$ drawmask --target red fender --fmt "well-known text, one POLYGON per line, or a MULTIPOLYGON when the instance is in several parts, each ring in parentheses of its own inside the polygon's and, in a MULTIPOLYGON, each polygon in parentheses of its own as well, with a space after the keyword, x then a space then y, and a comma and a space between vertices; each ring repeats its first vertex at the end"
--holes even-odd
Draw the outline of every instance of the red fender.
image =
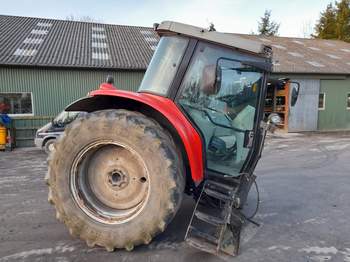
POLYGON ((193 181, 197 183, 201 182, 203 179, 203 169, 202 142, 200 136, 196 130, 172 100, 164 97, 146 93, 138 93, 115 89, 106 88, 90 92, 88 96, 97 96, 101 95, 106 96, 115 96, 134 100, 145 104, 153 108, 167 118, 177 131, 182 140, 188 157, 191 174, 193 181))

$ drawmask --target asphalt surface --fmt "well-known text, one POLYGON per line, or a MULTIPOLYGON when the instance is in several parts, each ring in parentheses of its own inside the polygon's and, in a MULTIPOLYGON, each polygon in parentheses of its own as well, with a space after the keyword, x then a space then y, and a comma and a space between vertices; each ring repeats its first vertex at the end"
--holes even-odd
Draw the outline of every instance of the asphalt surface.
MULTIPOLYGON (((246 227, 243 233, 240 254, 230 261, 350 261, 350 134, 320 134, 308 135, 290 134, 286 136, 275 136, 268 140, 256 172, 258 179, 261 203, 259 212, 255 219, 261 225, 257 228, 251 224, 246 227)), ((55 261, 59 262, 70 261, 168 261, 223 261, 221 259, 187 246, 182 240, 193 208, 192 198, 186 198, 180 211, 165 232, 152 241, 150 245, 137 247, 132 252, 120 251, 109 253, 101 248, 88 248, 85 243, 70 236, 65 226, 56 220, 54 209, 47 201, 47 187, 44 181, 46 170, 46 154, 34 148, 29 148, 6 152, 0 152, 0 262, 11 261, 55 261)), ((256 194, 253 190, 248 203, 252 207, 255 203, 256 194)))

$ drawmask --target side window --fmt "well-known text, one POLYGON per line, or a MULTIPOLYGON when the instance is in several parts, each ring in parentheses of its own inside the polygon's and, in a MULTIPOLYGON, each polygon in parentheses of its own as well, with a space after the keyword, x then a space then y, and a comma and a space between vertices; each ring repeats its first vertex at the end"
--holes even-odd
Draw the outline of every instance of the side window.
POLYGON ((350 109, 350 93, 348 93, 347 96, 347 109, 350 109))
POLYGON ((319 98, 318 109, 320 110, 324 110, 325 108, 325 93, 321 93, 319 94, 319 98))
POLYGON ((0 114, 19 115, 32 115, 33 113, 33 109, 32 94, 30 93, 0 93, 0 114))

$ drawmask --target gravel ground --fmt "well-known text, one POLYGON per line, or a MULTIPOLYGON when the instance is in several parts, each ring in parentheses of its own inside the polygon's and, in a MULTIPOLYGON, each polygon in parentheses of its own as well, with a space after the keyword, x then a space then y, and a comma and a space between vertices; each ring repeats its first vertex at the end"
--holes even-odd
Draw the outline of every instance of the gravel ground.
MULTIPOLYGON (((258 228, 251 224, 244 229, 240 255, 230 260, 235 261, 350 261, 350 134, 333 133, 305 135, 298 134, 274 135, 269 138, 256 172, 259 184, 261 201, 260 210, 255 220, 262 225, 258 228)), ((0 262, 9 261, 111 261, 222 261, 220 258, 201 252, 187 246, 182 240, 193 208, 193 199, 186 198, 180 211, 165 232, 152 241, 150 245, 137 247, 133 252, 121 251, 110 253, 101 248, 88 249, 84 242, 72 238, 63 224, 56 220, 54 209, 47 201, 47 187, 44 181, 44 176, 47 170, 45 154, 34 147, 7 152, 0 152, 0 262)), ((253 206, 255 196, 253 191, 249 202, 253 206)))

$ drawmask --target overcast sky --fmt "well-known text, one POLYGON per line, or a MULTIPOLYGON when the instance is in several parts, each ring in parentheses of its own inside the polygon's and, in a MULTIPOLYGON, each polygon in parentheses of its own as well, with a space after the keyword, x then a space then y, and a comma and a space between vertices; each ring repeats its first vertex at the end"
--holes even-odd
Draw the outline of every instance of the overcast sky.
POLYGON ((0 0, 0 14, 63 19, 70 15, 77 17, 86 16, 92 17, 105 23, 146 26, 151 26, 155 22, 159 22, 163 20, 172 20, 191 24, 204 27, 208 26, 209 22, 213 22, 218 31, 242 33, 250 33, 257 30, 257 22, 263 14, 265 9, 272 10, 272 14, 273 20, 281 23, 280 32, 280 36, 295 36, 302 37, 313 28, 315 23, 319 17, 320 10, 321 12, 331 0, 162 0, 143 0, 138 1, 134 0, 123 1, 117 0, 0 0))

